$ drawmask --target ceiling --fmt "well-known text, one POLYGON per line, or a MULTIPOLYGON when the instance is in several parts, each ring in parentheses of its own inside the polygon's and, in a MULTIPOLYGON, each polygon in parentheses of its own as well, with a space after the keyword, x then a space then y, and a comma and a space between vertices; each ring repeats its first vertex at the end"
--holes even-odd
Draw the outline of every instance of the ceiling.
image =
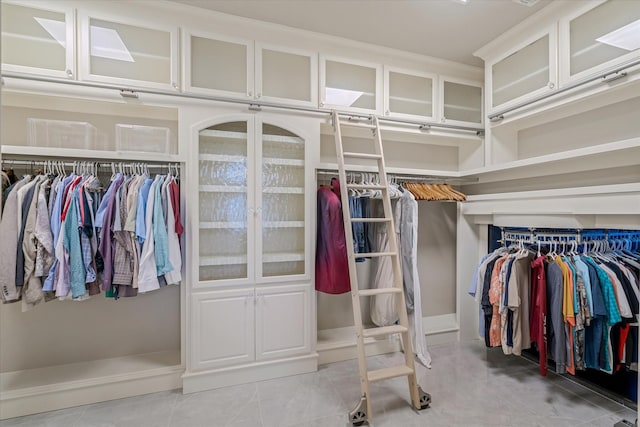
POLYGON ((172 0, 176 2, 230 14, 341 37, 482 67, 482 61, 471 54, 505 31, 549 4, 553 0, 540 0, 531 7, 510 0, 454 0, 172 0))

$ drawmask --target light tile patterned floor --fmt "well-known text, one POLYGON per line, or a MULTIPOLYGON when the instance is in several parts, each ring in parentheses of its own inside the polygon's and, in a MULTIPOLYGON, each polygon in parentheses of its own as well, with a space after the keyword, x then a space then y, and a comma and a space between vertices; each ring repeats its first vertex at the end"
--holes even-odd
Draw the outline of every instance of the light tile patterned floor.
MULTIPOLYGON (((409 405, 406 379, 400 378, 372 384, 374 427, 453 427, 547 426, 552 427, 610 427, 622 419, 635 420, 636 412, 553 373, 545 378, 539 376, 537 366, 521 358, 502 355, 499 349, 486 350, 481 342, 432 347, 433 367, 430 371, 419 366, 419 381, 425 391, 432 395, 432 407, 420 412, 413 411, 409 405)), ((173 426, 196 427, 278 427, 293 426, 316 427, 349 427, 346 414, 359 397, 358 367, 356 361, 346 361, 323 366, 315 373, 185 395, 178 391, 164 392, 1 421, 0 427, 36 426, 59 427, 166 427, 173 426)), ((370 369, 398 364, 403 359, 401 354, 369 357, 370 369)))

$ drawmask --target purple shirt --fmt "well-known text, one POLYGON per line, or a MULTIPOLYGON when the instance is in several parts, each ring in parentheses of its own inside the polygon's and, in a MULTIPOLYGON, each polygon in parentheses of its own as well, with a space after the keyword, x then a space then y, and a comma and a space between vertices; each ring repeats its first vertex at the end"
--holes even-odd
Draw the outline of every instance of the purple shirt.
POLYGON ((109 196, 104 214, 104 217, 100 231, 100 236, 99 249, 102 255, 104 262, 104 270, 102 274, 102 287, 103 291, 108 291, 111 286, 113 271, 112 235, 112 226, 115 202, 115 198, 117 197, 117 192, 120 186, 124 182, 124 177, 121 175, 112 182, 110 189, 113 188, 113 190, 109 196))

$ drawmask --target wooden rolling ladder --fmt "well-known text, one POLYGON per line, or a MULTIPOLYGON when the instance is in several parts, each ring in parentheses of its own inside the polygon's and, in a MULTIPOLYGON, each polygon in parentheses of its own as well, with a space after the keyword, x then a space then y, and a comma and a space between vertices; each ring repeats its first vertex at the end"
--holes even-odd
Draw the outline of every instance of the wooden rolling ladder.
POLYGON ((356 335, 361 389, 361 398, 355 409, 349 413, 350 421, 353 425, 359 425, 372 420, 372 412, 370 394, 370 383, 387 379, 404 376, 408 378, 409 389, 412 406, 417 410, 428 408, 432 397, 418 386, 404 295, 402 273, 393 220, 393 215, 386 172, 378 119, 374 115, 367 121, 349 120, 342 122, 339 114, 335 110, 332 115, 339 172, 343 217, 346 237, 353 311, 356 335), (404 348, 405 364, 372 371, 368 370, 364 342, 365 338, 389 336, 393 334, 400 334, 404 348), (394 279, 391 287, 359 290, 356 268, 356 257, 390 257, 394 279), (385 327, 363 328, 360 299, 364 297, 373 297, 384 294, 393 295, 399 318, 398 324, 385 327), (355 253, 353 243, 352 224, 357 222, 382 223, 386 225, 389 238, 389 252, 355 253), (348 199, 349 189, 362 190, 376 190, 381 192, 384 211, 384 218, 351 218, 348 199), (345 158, 363 159, 376 162, 379 176, 378 184, 353 184, 347 182, 345 158), (357 152, 345 152, 343 148, 341 127, 351 127, 369 129, 373 135, 374 153, 357 152))

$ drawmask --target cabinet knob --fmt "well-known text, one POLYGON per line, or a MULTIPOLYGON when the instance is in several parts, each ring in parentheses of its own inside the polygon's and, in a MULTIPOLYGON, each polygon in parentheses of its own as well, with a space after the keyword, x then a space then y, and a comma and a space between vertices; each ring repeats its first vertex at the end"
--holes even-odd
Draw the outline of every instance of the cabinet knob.
POLYGON ((261 98, 261 93, 257 93, 256 96, 256 98, 261 98))
POLYGON ((442 117, 440 121, 442 122, 440 123, 445 123, 446 122, 446 118, 444 117, 442 117))
POLYGON ((320 102, 320 106, 323 107, 324 107, 325 103, 324 102, 320 102))
POLYGON ((388 115, 386 116, 390 115, 390 110, 386 110, 385 113, 385 115, 388 115))
POLYGON ((172 87, 176 90, 178 90, 178 86, 176 82, 172 82, 172 87))
POLYGON ((549 81, 548 86, 550 89, 554 89, 555 85, 553 82, 550 82, 549 81))
POLYGON ((68 78, 72 78, 73 76, 73 72, 69 69, 67 69, 66 72, 68 78))
POLYGON ((252 91, 248 91, 247 94, 249 97, 253 96, 253 92, 252 91))

